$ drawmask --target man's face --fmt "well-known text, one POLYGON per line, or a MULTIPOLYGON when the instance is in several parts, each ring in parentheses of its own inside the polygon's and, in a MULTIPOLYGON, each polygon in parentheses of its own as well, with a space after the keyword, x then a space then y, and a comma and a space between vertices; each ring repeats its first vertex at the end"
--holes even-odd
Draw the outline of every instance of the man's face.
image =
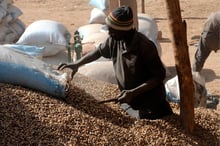
POLYGON ((122 31, 116 30, 110 27, 108 27, 109 32, 108 32, 111 37, 116 40, 123 40, 124 38, 124 34, 125 36, 126 31, 122 31))

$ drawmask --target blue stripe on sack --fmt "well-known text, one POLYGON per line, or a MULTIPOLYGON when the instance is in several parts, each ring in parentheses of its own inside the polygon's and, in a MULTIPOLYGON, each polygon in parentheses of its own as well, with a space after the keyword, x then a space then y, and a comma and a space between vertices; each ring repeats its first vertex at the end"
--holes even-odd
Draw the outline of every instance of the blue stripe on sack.
POLYGON ((65 98, 65 88, 64 86, 59 84, 57 81, 47 77, 45 74, 35 69, 24 66, 25 65, 20 65, 13 63, 4 62, 0 62, 0 69, 1 67, 0 74, 0 82, 9 84, 18 85, 41 91, 50 95, 60 98, 65 98))

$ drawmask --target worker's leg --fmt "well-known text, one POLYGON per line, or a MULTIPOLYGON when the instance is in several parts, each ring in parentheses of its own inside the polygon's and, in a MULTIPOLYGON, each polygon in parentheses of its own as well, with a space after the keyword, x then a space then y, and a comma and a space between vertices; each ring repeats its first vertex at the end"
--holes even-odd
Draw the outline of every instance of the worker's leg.
POLYGON ((210 15, 206 22, 204 26, 203 32, 202 32, 197 50, 194 57, 193 71, 200 72, 202 69, 204 65, 206 60, 211 52, 211 51, 215 51, 219 49, 220 49, 220 43, 219 39, 220 35, 220 13, 212 13, 214 14, 210 15))
POLYGON ((196 72, 200 72, 202 69, 206 60, 211 52, 211 50, 207 48, 203 42, 204 41, 201 37, 199 44, 199 45, 196 51, 194 58, 193 71, 196 72))
POLYGON ((169 115, 173 114, 172 108, 170 107, 169 103, 165 100, 162 102, 155 103, 153 104, 155 105, 150 108, 143 108, 139 109, 139 115, 140 119, 150 119, 154 120, 155 119, 159 119, 169 115))

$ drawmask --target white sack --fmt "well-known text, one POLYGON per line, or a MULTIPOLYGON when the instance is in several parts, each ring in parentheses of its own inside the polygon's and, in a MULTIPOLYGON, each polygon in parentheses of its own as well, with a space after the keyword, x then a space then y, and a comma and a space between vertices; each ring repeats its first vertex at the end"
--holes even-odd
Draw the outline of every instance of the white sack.
POLYGON ((24 24, 18 19, 15 20, 15 21, 8 23, 2 24, 0 27, 0 31, 1 35, 4 35, 3 38, 2 40, 1 38, 2 44, 9 43, 13 43, 17 41, 22 34, 24 32, 25 28, 24 24))
POLYGON ((0 0, 1 1, 0 4, 1 7, 6 10, 7 9, 9 4, 13 3, 13 0, 0 0))
POLYGON ((78 29, 78 31, 80 35, 82 38, 83 39, 84 39, 89 36, 93 35, 94 33, 98 33, 102 32, 102 31, 105 26, 106 25, 100 24, 88 24, 86 25, 80 26, 78 29))
POLYGON ((89 23, 92 24, 97 24, 95 23, 100 24, 105 24, 105 22, 106 14, 101 10, 97 8, 93 8, 91 12, 89 23))
POLYGON ((27 45, 23 45, 9 44, 4 44, 3 46, 11 48, 17 49, 27 54, 38 58, 42 58, 44 56, 42 56, 45 50, 45 48, 43 47, 31 46, 27 45))
POLYGON ((10 30, 16 34, 17 34, 18 38, 20 38, 20 36, 24 33, 25 29, 25 25, 21 20, 17 19, 14 21, 12 22, 14 23, 9 23, 7 26, 10 30))
POLYGON ((2 20, 5 24, 9 23, 9 22, 13 21, 13 16, 9 14, 5 16, 2 20))
POLYGON ((166 91, 169 102, 170 101, 178 103, 180 102, 180 95, 179 86, 178 77, 176 76, 168 80, 165 84, 166 91))
POLYGON ((2 19, 7 15, 7 11, 2 7, 0 5, 0 23, 2 19))
POLYGON ((17 19, 18 17, 22 15, 22 11, 17 7, 11 4, 8 4, 8 8, 7 11, 9 15, 11 15, 13 20, 17 19))
MULTIPOLYGON (((206 107, 207 95, 207 91, 205 87, 205 80, 203 76, 202 76, 198 73, 192 73, 193 78, 194 92, 194 107, 199 107, 197 106, 206 107)), ((169 101, 179 103, 180 103, 180 93, 179 88, 180 88, 177 74, 176 76, 172 78, 165 83, 165 87, 167 95, 168 102, 169 101)))
POLYGON ((66 73, 62 73, 53 68, 48 64, 36 58, 26 54, 18 50, 12 49, 14 48, 9 48, 2 46, 0 46, 1 53, 0 54, 0 82, 22 86, 40 91, 59 98, 63 98, 66 96, 66 92, 67 82, 68 78, 66 73))
POLYGON ((106 10, 107 8, 107 3, 108 5, 107 0, 90 0, 89 4, 93 6, 102 10, 106 10))
POLYGON ((10 43, 17 39, 17 34, 16 34, 12 32, 11 32, 9 33, 5 36, 4 44, 5 43, 10 43))
POLYGON ((138 26, 139 30, 137 30, 146 36, 152 41, 153 41, 157 48, 159 55, 160 56, 161 56, 162 50, 159 42, 157 38, 158 38, 158 27, 155 20, 151 17, 146 14, 143 14, 139 13, 138 16, 138 26))
POLYGON ((70 33, 64 25, 58 22, 50 20, 39 20, 34 22, 27 27, 25 31, 16 43, 16 44, 21 45, 30 45, 34 46, 45 47, 45 49, 47 52, 48 53, 43 55, 45 56, 52 56, 57 54, 58 52, 63 51, 65 50, 68 44, 71 37, 71 35, 70 33))
POLYGON ((5 33, 0 31, 0 42, 3 42, 5 38, 5 33))
POLYGON ((44 43, 40 44, 40 43, 36 46, 40 47, 44 47, 45 48, 42 55, 44 57, 49 57, 54 56, 61 52, 62 51, 67 50, 67 47, 63 45, 56 44, 44 43))
POLYGON ((108 32, 104 29, 106 29, 106 26, 102 24, 87 24, 89 25, 84 25, 78 28, 79 33, 82 38, 82 44, 91 43, 96 47, 101 43, 105 42, 105 41, 108 37, 108 32))
POLYGON ((11 32, 9 28, 8 27, 4 25, 0 25, 0 32, 5 33, 6 34, 11 32))
POLYGON ((82 74, 93 79, 99 80, 107 82, 114 84, 118 84, 117 83, 114 72, 113 67, 112 61, 94 61, 96 62, 92 62, 85 65, 79 68, 78 72, 81 74, 82 74))
POLYGON ((95 33, 89 36, 88 36, 82 40, 83 45, 84 44, 87 43, 91 43, 96 47, 100 46, 98 45, 100 44, 104 42, 105 42, 108 37, 108 33, 100 32, 99 33, 95 33))

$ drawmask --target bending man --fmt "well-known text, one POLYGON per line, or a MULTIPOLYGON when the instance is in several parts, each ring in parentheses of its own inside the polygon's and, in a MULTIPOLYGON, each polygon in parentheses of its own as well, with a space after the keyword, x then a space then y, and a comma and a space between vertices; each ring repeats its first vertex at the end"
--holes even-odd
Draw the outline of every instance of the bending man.
POLYGON ((166 94, 164 84, 163 82, 165 78, 165 69, 158 54, 157 49, 153 42, 151 41, 142 34, 138 32, 134 29, 133 22, 133 17, 132 8, 125 6, 121 6, 113 11, 108 15, 106 19, 106 23, 108 27, 109 33, 109 37, 105 43, 101 44, 93 51, 84 56, 79 60, 76 61, 76 63, 72 63, 61 67, 61 69, 68 68, 72 69, 76 73, 79 67, 85 64, 96 60, 102 56, 111 59, 113 63, 116 78, 119 88, 121 92, 118 98, 119 104, 126 103, 134 109, 139 111, 139 117, 149 119, 157 119, 169 115, 173 113, 171 108, 169 104, 166 100, 166 94))
POLYGON ((215 52, 220 49, 220 10, 219 12, 213 13, 210 15, 206 22, 204 26, 203 31, 200 38, 197 50, 195 54, 193 67, 193 71, 196 72, 200 72, 202 69, 204 65, 206 60, 212 51, 216 51, 215 52))

